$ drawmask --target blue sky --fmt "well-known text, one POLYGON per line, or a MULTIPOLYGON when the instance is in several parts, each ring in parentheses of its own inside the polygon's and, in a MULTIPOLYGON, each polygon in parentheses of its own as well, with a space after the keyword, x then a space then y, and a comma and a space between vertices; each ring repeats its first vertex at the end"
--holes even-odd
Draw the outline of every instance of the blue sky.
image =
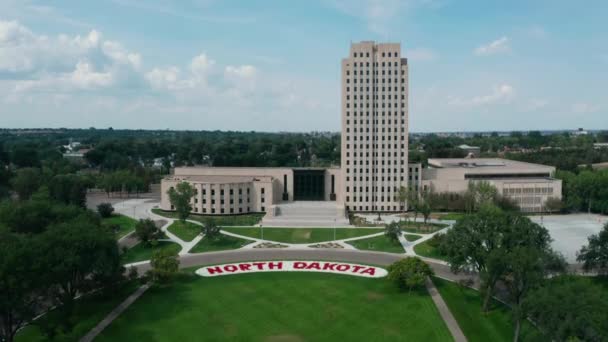
POLYGON ((526 0, 497 1, 435 0, 327 0, 293 1, 138 0, 76 1, 0 0, 0 127, 100 127, 162 129, 298 131, 336 131, 340 129, 339 60, 347 55, 351 40, 401 41, 403 54, 410 59, 410 131, 572 129, 579 127, 608 130, 608 24, 608 1, 526 0))

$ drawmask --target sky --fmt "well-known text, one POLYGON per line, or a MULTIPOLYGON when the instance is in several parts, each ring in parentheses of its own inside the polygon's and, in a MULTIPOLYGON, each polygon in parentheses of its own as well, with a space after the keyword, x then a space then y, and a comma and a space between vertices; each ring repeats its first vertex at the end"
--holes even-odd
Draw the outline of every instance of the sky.
POLYGON ((401 42, 402 54, 408 58, 410 87, 410 132, 563 129, 608 129, 608 0, 533 0, 285 0, 281 1, 193 0, 174 1, 162 0, 54 1, 0 0, 0 127, 17 128, 47 127, 267 131, 340 131, 340 61, 348 55, 351 41, 401 42))

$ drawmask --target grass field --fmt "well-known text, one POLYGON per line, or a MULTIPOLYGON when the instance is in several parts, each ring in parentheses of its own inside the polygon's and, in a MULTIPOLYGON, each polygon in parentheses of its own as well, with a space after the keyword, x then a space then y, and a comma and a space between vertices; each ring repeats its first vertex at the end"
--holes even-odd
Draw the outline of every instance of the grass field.
MULTIPOLYGON (((91 329, 109 313, 113 309, 129 295, 134 292, 138 285, 136 282, 129 282, 110 293, 98 293, 83 297, 75 302, 74 313, 71 320, 74 324, 73 329, 69 332, 59 331, 57 335, 52 341, 59 342, 66 342, 77 341, 91 329)), ((50 341, 42 332, 39 326, 34 324, 27 326, 18 333, 15 339, 16 342, 35 342, 50 341)), ((59 318, 55 310, 40 318, 40 323, 49 322, 57 322, 59 318)))
POLYGON ((414 250, 416 254, 425 257, 437 259, 442 260, 446 260, 445 256, 439 253, 438 248, 434 247, 429 244, 429 240, 422 242, 414 246, 414 250))
POLYGON ((182 248, 177 243, 166 241, 160 241, 154 246, 147 246, 142 243, 140 243, 129 249, 125 253, 121 255, 121 257, 123 264, 131 263, 140 261, 149 260, 155 250, 160 250, 160 249, 173 251, 178 254, 182 248))
POLYGON ((149 290, 103 332, 96 341, 160 341, 373 341, 452 341, 451 336, 427 292, 399 292, 396 287, 385 279, 369 279, 340 275, 313 273, 257 273, 204 279, 196 276, 178 280, 168 287, 156 287, 149 290))
MULTIPOLYGON (((264 239, 278 242, 289 243, 313 243, 334 240, 334 229, 330 228, 279 228, 270 227, 264 229, 264 239)), ((383 232, 383 229, 365 228, 336 228, 336 238, 337 240, 373 234, 383 232)), ((223 230, 233 233, 259 239, 261 239, 261 228, 232 227, 230 228, 223 228, 223 230)))
POLYGON ((138 221, 129 217, 119 214, 115 214, 108 218, 103 218, 101 222, 103 226, 105 226, 109 228, 117 226, 119 227, 115 233, 117 240, 124 236, 133 231, 138 221))
POLYGON ((225 235, 221 234, 217 239, 212 240, 204 238, 197 243, 188 253, 201 253, 206 252, 226 250, 237 249, 242 247, 254 241, 251 240, 247 240, 225 235))
MULTIPOLYGON (((225 216, 215 215, 199 215, 191 214, 188 219, 196 221, 203 223, 209 220, 215 221, 216 225, 221 226, 252 226, 259 223, 265 214, 263 213, 253 213, 251 214, 245 214, 225 216)), ((175 212, 161 210, 161 209, 156 208, 151 211, 158 215, 166 217, 171 218, 177 219, 178 218, 175 212)))
POLYGON ((419 235, 405 234, 404 233, 404 238, 408 241, 410 242, 418 240, 419 239, 423 237, 419 235))
POLYGON ((360 250, 368 250, 385 252, 394 253, 406 253, 400 242, 388 239, 386 236, 382 235, 380 236, 346 242, 349 244, 360 250))
POLYGON ((169 231, 184 241, 189 242, 191 241, 201 233, 202 226, 189 222, 174 221, 168 228, 169 231))
MULTIPOLYGON (((434 278, 433 281, 469 341, 513 341, 513 328, 510 309, 501 303, 496 301, 492 303, 491 311, 486 315, 481 312, 481 298, 478 292, 469 288, 462 288, 457 284, 438 278, 434 278)), ((525 322, 522 327, 521 341, 546 341, 531 324, 525 322)))
POLYGON ((462 218, 466 215, 465 213, 451 212, 453 213, 448 213, 442 214, 437 218, 440 220, 454 220, 454 221, 458 220, 462 218))
POLYGON ((414 233, 429 234, 435 232, 444 228, 448 226, 447 224, 431 223, 424 224, 423 222, 405 222, 405 221, 401 223, 401 227, 404 232, 414 233))

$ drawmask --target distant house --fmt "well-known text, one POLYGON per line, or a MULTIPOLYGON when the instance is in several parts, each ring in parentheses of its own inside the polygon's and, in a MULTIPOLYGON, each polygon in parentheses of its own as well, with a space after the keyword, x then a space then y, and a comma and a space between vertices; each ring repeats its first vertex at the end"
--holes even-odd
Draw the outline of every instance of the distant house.
POLYGON ((476 146, 471 146, 465 144, 458 146, 458 150, 459 149, 465 152, 465 154, 469 157, 479 157, 480 153, 480 147, 476 146))
POLYGON ((608 143, 595 143, 593 144, 594 148, 595 149, 608 149, 608 143))
POLYGON ((583 128, 579 128, 578 130, 571 132, 571 135, 575 136, 588 135, 588 131, 584 130, 583 128))

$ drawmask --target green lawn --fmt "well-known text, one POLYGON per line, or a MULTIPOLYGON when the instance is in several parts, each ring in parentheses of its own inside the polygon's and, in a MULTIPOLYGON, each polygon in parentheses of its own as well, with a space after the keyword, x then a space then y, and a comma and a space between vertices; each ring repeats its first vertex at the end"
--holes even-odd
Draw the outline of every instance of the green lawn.
POLYGON ((383 235, 380 236, 346 242, 349 244, 360 250, 367 250, 387 252, 394 253, 405 253, 404 249, 399 241, 392 240, 383 235))
POLYGON ((184 241, 189 242, 191 241, 201 233, 202 226, 189 222, 174 221, 168 228, 169 231, 184 241))
MULTIPOLYGON (((73 328, 70 332, 60 331, 52 341, 59 342, 78 341, 78 339, 87 333, 113 309, 129 295, 134 292, 139 284, 136 282, 127 282, 118 289, 111 292, 100 293, 96 293, 79 299, 75 302, 74 313, 71 320, 74 324, 73 328)), ((16 342, 36 342, 49 341, 43 333, 39 326, 34 324, 27 326, 18 333, 15 339, 16 342)), ((51 312, 40 318, 38 322, 42 323, 51 322, 57 322, 60 316, 54 311, 51 312)))
POLYGON ((444 255, 440 254, 438 248, 434 247, 433 246, 429 244, 429 240, 428 240, 414 246, 414 250, 416 254, 425 257, 437 259, 442 260, 446 260, 446 257, 444 255))
POLYGON ((448 226, 447 224, 431 223, 424 224, 423 222, 407 222, 403 221, 401 224, 402 230, 405 232, 414 233, 429 234, 435 232, 448 226))
POLYGON ((239 238, 221 234, 217 239, 212 240, 205 238, 198 242, 188 253, 199 253, 215 251, 237 249, 242 247, 254 241, 251 240, 247 240, 239 238))
POLYGON ((123 215, 117 214, 113 214, 111 217, 102 219, 101 222, 103 226, 110 228, 117 226, 120 228, 115 232, 117 240, 131 232, 134 231, 135 227, 138 221, 129 217, 123 215))
MULTIPOLYGON (((252 226, 259 223, 263 217, 264 217, 265 213, 253 213, 249 214, 229 215, 224 216, 218 215, 203 215, 191 214, 188 219, 196 221, 203 223, 209 220, 215 221, 216 225, 221 226, 252 226)), ((177 214, 174 212, 161 210, 161 209, 156 208, 151 211, 158 215, 170 218, 178 219, 177 214)))
MULTIPOLYGON (((510 309, 505 305, 497 301, 493 301, 490 312, 486 315, 481 312, 481 298, 478 292, 469 288, 463 288, 457 284, 438 278, 434 278, 433 281, 469 341, 513 341, 513 328, 510 309)), ((540 336, 538 331, 529 323, 525 322, 522 327, 521 341, 547 341, 540 336)))
MULTIPOLYGON (((264 239, 278 242, 289 243, 313 243, 334 240, 334 229, 330 228, 293 228, 269 227, 264 229, 264 239)), ((365 228, 336 228, 336 239, 338 240, 367 235, 383 232, 383 229, 365 228)), ((257 227, 252 228, 244 227, 233 227, 229 228, 223 228, 223 230, 237 234, 259 239, 261 239, 261 228, 257 227)))
POLYGON ((258 273, 211 278, 203 278, 196 276, 185 276, 169 286, 151 288, 103 332, 95 341, 131 341, 135 339, 145 341, 324 341, 452 341, 451 336, 426 290, 409 293, 398 291, 396 287, 385 279, 368 279, 342 275, 311 273, 258 273))
POLYGON ((438 219, 441 220, 453 220, 455 221, 460 219, 464 217, 465 215, 465 213, 453 212, 452 213, 448 213, 440 215, 438 219))
POLYGON ((173 251, 178 254, 182 248, 177 243, 166 241, 160 241, 154 246, 147 246, 142 243, 140 243, 129 249, 121 256, 122 261, 124 264, 147 260, 151 258, 153 252, 160 249, 173 251))
POLYGON ((410 242, 415 241, 423 237, 419 235, 405 234, 404 235, 405 239, 410 242))

